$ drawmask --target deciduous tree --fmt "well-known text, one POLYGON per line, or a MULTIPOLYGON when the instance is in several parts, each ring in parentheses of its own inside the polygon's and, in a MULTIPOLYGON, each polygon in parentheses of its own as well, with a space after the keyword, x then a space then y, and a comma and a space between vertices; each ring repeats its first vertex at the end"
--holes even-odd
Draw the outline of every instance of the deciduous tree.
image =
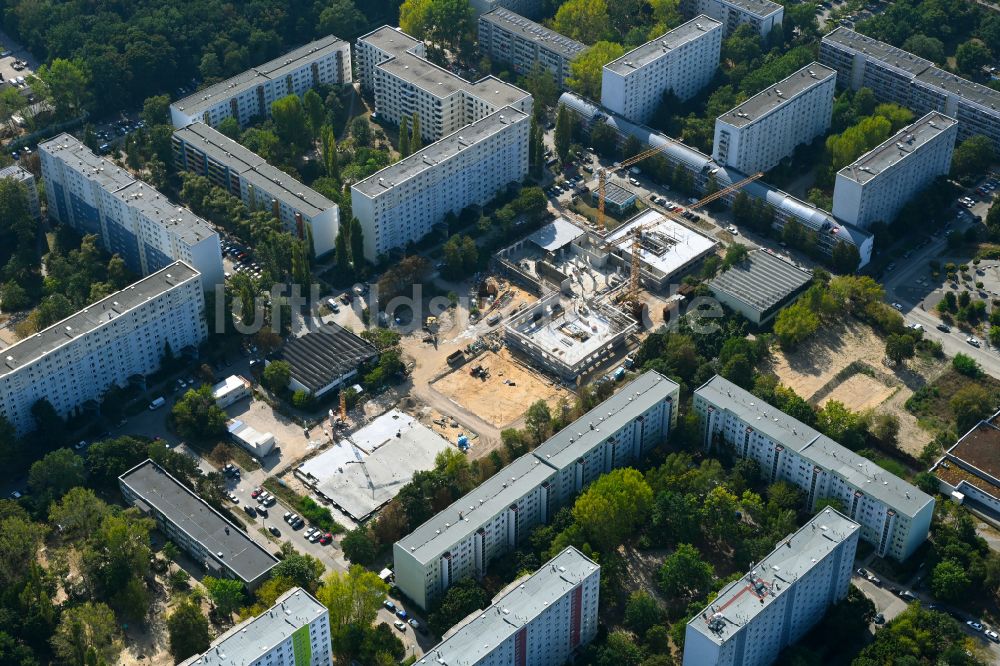
MULTIPOLYGON (((591 99, 601 99, 602 68, 606 64, 622 56, 625 52, 623 47, 618 43, 606 41, 598 41, 572 61, 570 65, 571 74, 567 81, 567 85, 582 96, 591 99)), ((597 0, 593 3, 589 0, 579 0, 579 4, 584 6, 603 5, 603 0, 597 0)), ((561 10, 578 0, 571 0, 562 6, 561 10)))
POLYGON ((176 662, 182 661, 193 655, 206 651, 209 646, 208 622, 200 607, 190 600, 186 599, 180 603, 167 619, 167 623, 170 652, 176 662))

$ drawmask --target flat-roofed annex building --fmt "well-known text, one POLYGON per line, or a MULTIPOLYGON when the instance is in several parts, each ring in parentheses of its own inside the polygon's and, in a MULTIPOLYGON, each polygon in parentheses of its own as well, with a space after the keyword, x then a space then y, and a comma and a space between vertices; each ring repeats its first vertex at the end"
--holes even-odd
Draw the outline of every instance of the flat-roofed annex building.
POLYGON ((564 91, 567 87, 565 81, 570 75, 570 63, 587 48, 584 44, 547 28, 507 9, 496 9, 480 16, 478 23, 478 38, 480 49, 486 52, 494 61, 509 63, 517 74, 528 75, 537 64, 551 72, 558 87, 564 91))
POLYGON ((458 213, 469 205, 485 205, 510 183, 520 182, 528 172, 528 139, 531 116, 515 108, 506 107, 463 128, 358 182, 351 186, 352 212, 362 225, 365 258, 374 262, 380 256, 418 241, 440 224, 448 213, 458 213))
POLYGON ((952 498, 961 502, 970 502, 995 512, 1000 512, 1000 411, 981 421, 961 437, 930 470, 939 480, 942 492, 950 494, 952 498))
POLYGON ((363 87, 374 92, 376 112, 381 120, 398 126, 404 120, 418 115, 421 135, 425 143, 437 141, 506 107, 512 107, 526 114, 531 112, 532 98, 530 94, 493 76, 488 76, 476 82, 470 82, 457 75, 430 62, 424 57, 425 49, 421 42, 390 26, 384 26, 356 40, 355 48, 359 78, 363 87))
POLYGON ((328 666, 331 662, 331 638, 328 609, 305 590, 294 586, 278 597, 273 606, 263 613, 239 623, 213 641, 206 652, 192 656, 181 662, 179 666, 328 666))
POLYGON ((417 605, 425 609, 458 580, 485 575, 491 561, 515 549, 534 526, 548 522, 560 507, 567 506, 582 490, 602 474, 634 462, 666 437, 675 423, 680 386, 654 372, 646 372, 528 454, 523 455, 393 545, 395 583, 417 605))
POLYGON ((335 389, 344 385, 358 375, 364 364, 378 357, 378 351, 374 346, 351 331, 329 321, 316 329, 288 340, 280 351, 280 357, 291 366, 290 390, 304 390, 316 397, 320 397, 335 389))
POLYGON ((909 201, 938 177, 949 174, 959 124, 953 119, 937 112, 930 112, 839 171, 836 177, 833 199, 833 213, 838 219, 865 228, 878 221, 889 224, 909 201))
POLYGON ((933 497, 774 407, 717 374, 694 392, 693 406, 700 419, 704 446, 709 449, 716 445, 726 445, 737 457, 756 459, 764 477, 771 481, 785 480, 804 490, 806 508, 811 512, 819 499, 832 497, 841 501, 848 516, 862 526, 861 538, 873 545, 876 555, 902 561, 909 557, 927 538, 935 502, 933 497))
POLYGON ((681 4, 681 9, 686 16, 706 15, 723 22, 726 37, 730 36, 740 25, 748 24, 764 38, 772 29, 780 28, 783 21, 783 6, 770 0, 684 0, 681 4))
POLYGON ((609 109, 639 123, 646 123, 662 102, 664 93, 670 91, 682 101, 690 99, 711 81, 718 67, 723 33, 722 23, 708 16, 700 15, 631 51, 602 67, 601 104, 609 109))
POLYGON ((270 165, 261 157, 204 123, 196 122, 175 131, 172 140, 175 162, 178 167, 206 177, 214 184, 240 199, 252 210, 269 210, 275 218, 281 221, 285 229, 300 239, 310 239, 316 257, 332 251, 339 228, 339 207, 329 199, 282 171, 270 165))
POLYGON ((836 83, 836 72, 826 66, 813 62, 786 78, 760 92, 716 119, 713 147, 713 160, 749 174, 771 169, 784 158, 790 156, 798 145, 809 143, 826 132, 830 126, 836 83))
POLYGON ((573 654, 597 635, 600 567, 573 547, 568 547, 529 576, 517 580, 500 593, 488 608, 476 612, 447 632, 440 643, 427 651, 416 663, 421 665, 450 666, 559 666, 570 662, 573 654))
POLYGON ((181 128, 193 122, 202 122, 215 128, 226 118, 236 118, 241 128, 245 127, 253 118, 270 116, 271 104, 278 99, 293 94, 301 96, 309 89, 321 84, 350 84, 352 79, 351 52, 349 44, 333 35, 329 35, 292 50, 277 58, 198 91, 170 105, 171 120, 175 128, 181 128))
POLYGON ((798 641, 820 620, 831 605, 844 598, 848 592, 860 528, 857 523, 831 508, 826 508, 795 532, 779 542, 774 550, 742 577, 723 588, 712 603, 688 622, 685 634, 683 666, 765 666, 774 662, 784 648, 798 641))
POLYGON ((125 500, 156 520, 159 528, 177 545, 183 549, 211 575, 228 577, 241 581, 251 591, 266 579, 278 560, 243 531, 153 461, 148 459, 119 477, 119 485, 125 500))
POLYGON ((96 154, 71 135, 63 133, 39 145, 40 162, 47 196, 49 216, 83 234, 97 234, 105 251, 121 256, 130 270, 141 275, 149 275, 177 261, 184 261, 199 271, 205 291, 224 282, 219 236, 209 223, 186 208, 179 206, 150 185, 134 178, 124 169, 96 154))
POLYGON ((765 250, 756 249, 749 252, 745 260, 716 275, 708 285, 714 295, 720 302, 741 315, 753 324, 760 325, 769 321, 784 307, 796 299, 812 281, 812 274, 765 250))
POLYGON ((137 282, 4 349, 0 369, 0 412, 21 436, 37 427, 30 408, 40 399, 47 399, 61 417, 72 416, 89 401, 98 401, 111 386, 127 386, 131 378, 152 373, 159 369, 166 344, 177 354, 188 348, 195 348, 208 336, 204 315, 205 300, 198 272, 186 264, 177 262, 137 282))

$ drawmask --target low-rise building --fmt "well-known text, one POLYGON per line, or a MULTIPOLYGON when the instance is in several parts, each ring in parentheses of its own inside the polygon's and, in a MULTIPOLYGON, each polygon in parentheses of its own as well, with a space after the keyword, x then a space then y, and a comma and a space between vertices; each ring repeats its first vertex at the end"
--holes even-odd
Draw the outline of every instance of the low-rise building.
POLYGON ((160 370, 166 346, 176 353, 194 349, 208 336, 204 317, 205 299, 197 271, 182 262, 177 262, 85 308, 41 331, 4 349, 0 377, 0 414, 22 435, 37 428, 31 409, 38 400, 46 399, 61 417, 75 416, 89 401, 95 405, 110 388, 127 386, 132 379, 160 370))
POLYGON ((239 580, 251 591, 266 579, 278 560, 243 531, 152 460, 147 460, 119 476, 119 484, 124 500, 155 520, 160 530, 199 564, 211 575, 239 580))
POLYGON ((930 470, 940 482, 942 491, 957 501, 983 507, 992 512, 1000 512, 1000 412, 980 422, 961 437, 930 470))
POLYGON ((936 500, 919 489, 776 408, 717 374, 694 392, 693 406, 700 419, 704 446, 708 450, 717 445, 724 445, 736 456, 757 461, 765 478, 772 482, 784 480, 804 490, 807 510, 812 511, 821 498, 836 498, 845 508, 845 514, 861 525, 861 538, 872 545, 877 556, 905 560, 927 539, 936 500))
POLYGON ((560 666, 570 662, 575 652, 593 639, 597 633, 600 567, 573 547, 568 547, 529 576, 517 580, 498 595, 487 609, 478 611, 448 632, 440 643, 429 650, 416 663, 421 665, 454 666, 560 666))
POLYGON ((104 250, 122 257, 129 269, 141 275, 150 275, 177 261, 183 261, 199 271, 204 290, 223 284, 224 276, 219 236, 207 221, 173 202, 150 185, 135 179, 124 169, 96 154, 71 135, 64 133, 38 145, 41 167, 46 190, 49 216, 83 234, 96 234, 104 250))
POLYGON ((931 112, 898 132, 881 144, 838 171, 833 194, 833 216, 864 229, 875 222, 891 223, 906 204, 936 179, 949 173, 952 155, 958 133, 958 122, 937 112, 931 112))
MULTIPOLYGON (((635 207, 637 199, 636 193, 623 186, 613 182, 607 182, 605 186, 605 205, 606 209, 620 216, 625 215, 635 207)), ((595 188, 590 193, 592 205, 596 206, 599 204, 600 194, 599 190, 595 188)))
POLYGON ((378 357, 378 351, 369 343, 352 332, 332 322, 327 322, 317 329, 288 340, 280 351, 280 358, 291 366, 291 378, 289 387, 292 391, 303 390, 318 398, 335 389, 345 385, 358 375, 362 366, 378 357))
POLYGON ((681 9, 685 16, 707 15, 722 22, 727 38, 741 25, 748 24, 763 37, 767 36, 773 28, 781 28, 783 20, 783 6, 770 0, 684 0, 681 4, 681 9))
POLYGON ((41 214, 40 203, 35 179, 32 173, 16 164, 0 169, 0 179, 10 179, 23 184, 27 193, 27 204, 30 214, 37 220, 41 220, 41 214))
POLYGON ((812 274, 766 250, 751 250, 745 260, 716 275, 709 283, 713 295, 724 305, 741 315, 753 324, 760 325, 769 321, 784 307, 790 304, 808 287, 812 280, 812 274))
POLYGON ((420 240, 442 222, 448 213, 457 214, 470 205, 484 205, 510 184, 520 182, 528 172, 529 114, 512 107, 506 107, 465 127, 352 185, 351 190, 353 215, 359 220, 363 231, 365 259, 372 261, 420 240))
POLYGON ((333 250, 339 227, 339 206, 326 197, 268 163, 261 157, 204 123, 196 122, 174 132, 172 142, 177 167, 207 177, 210 182, 242 200, 251 210, 268 210, 297 238, 310 241, 315 255, 320 256, 333 250))
POLYGON ((480 16, 478 23, 478 38, 480 49, 497 62, 509 63, 517 74, 528 75, 538 65, 551 72, 558 87, 563 90, 567 88, 566 81, 570 75, 570 63, 587 48, 584 44, 560 34, 507 9, 496 9, 480 16))
POLYGON ((239 419, 233 419, 227 423, 227 429, 232 441, 252 455, 260 460, 266 457, 276 446, 275 436, 269 432, 261 432, 239 419))
POLYGON ((180 666, 330 666, 332 656, 328 609, 302 588, 294 587, 279 596, 272 607, 263 613, 239 623, 215 639, 204 653, 192 656, 181 662, 180 666))
POLYGON ((250 382, 241 376, 237 375, 233 375, 220 382, 213 385, 212 391, 216 404, 220 409, 224 409, 238 401, 251 396, 252 392, 250 382))
POLYGON ((798 145, 807 144, 826 133, 830 125, 835 91, 836 71, 814 62, 750 98, 716 119, 713 149, 713 160, 748 174, 771 169, 783 159, 792 155, 798 145))
POLYGON ((193 122, 202 122, 214 128, 227 118, 235 118, 242 129, 254 118, 270 116, 272 102, 292 94, 301 96, 308 90, 322 84, 334 85, 351 83, 352 75, 350 44, 330 34, 300 47, 270 61, 200 90, 170 105, 171 120, 175 128, 182 128, 193 122))
POLYGON ((708 16, 700 15, 665 34, 636 48, 604 66, 602 72, 601 104, 609 109, 639 123, 647 122, 663 101, 664 93, 670 92, 682 101, 692 98, 710 82, 718 69, 723 33, 722 22, 708 16))
POLYGON ((690 620, 686 626, 683 666, 765 666, 774 662, 784 648, 800 640, 823 616, 830 606, 846 597, 849 588, 860 528, 857 523, 831 508, 825 508, 796 532, 781 540, 774 550, 742 577, 724 587, 709 606, 690 620))

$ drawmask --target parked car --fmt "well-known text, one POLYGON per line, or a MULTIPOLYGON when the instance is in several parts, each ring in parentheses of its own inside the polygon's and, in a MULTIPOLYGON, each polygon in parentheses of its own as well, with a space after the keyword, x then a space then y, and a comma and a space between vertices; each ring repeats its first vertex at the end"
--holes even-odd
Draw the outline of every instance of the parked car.
POLYGON ((422 633, 426 633, 426 631, 422 625, 415 619, 408 619, 408 624, 414 629, 422 633))
POLYGON ((988 639, 995 643, 1000 643, 1000 634, 991 629, 984 632, 988 639))
POLYGON ((268 526, 268 530, 273 536, 280 537, 281 533, 279 529, 275 526, 271 525, 272 526, 268 526))
POLYGON ((983 625, 979 621, 971 620, 966 621, 966 625, 975 631, 979 632, 983 632, 983 625))
POLYGON ((325 545, 329 544, 332 540, 332 533, 326 533, 320 537, 319 542, 321 545, 325 545))
POLYGON ((233 492, 229 492, 228 495, 229 500, 235 504, 239 504, 239 498, 233 492))
POLYGON ((980 342, 976 337, 970 336, 966 338, 966 342, 970 345, 976 347, 980 347, 980 342))
POLYGON ((950 333, 951 330, 949 326, 943 323, 939 324, 938 324, 936 328, 940 331, 944 332, 945 333, 950 333))
POLYGON ((400 607, 395 612, 396 616, 400 618, 401 619, 406 620, 408 616, 407 611, 404 609, 400 607))
POLYGON ((878 613, 875 617, 873 622, 877 625, 883 625, 885 622, 885 618, 883 614, 882 613, 878 613))
POLYGON ((892 305, 892 307, 899 311, 903 311, 903 307, 899 302, 894 302, 890 305, 892 305))
POLYGON ((266 507, 261 505, 257 505, 255 508, 258 514, 264 517, 268 517, 268 511, 266 507))
POLYGON ((870 574, 867 578, 869 582, 879 587, 881 587, 881 580, 875 576, 870 574))
POLYGON ((393 623, 395 628, 401 632, 405 632, 406 630, 406 624, 405 624, 401 621, 398 620, 393 623))
POLYGON ((382 603, 384 607, 391 612, 395 612, 396 607, 394 603, 391 600, 387 599, 382 603))
POLYGON ((263 493, 262 488, 258 487, 254 488, 251 494, 252 498, 256 499, 263 493))
POLYGON ((245 505, 243 508, 246 514, 254 519, 257 515, 257 511, 253 506, 249 505, 245 505))
POLYGON ((857 568, 857 574, 863 578, 867 578, 869 574, 868 574, 867 570, 863 568, 859 568, 858 570, 857 568))

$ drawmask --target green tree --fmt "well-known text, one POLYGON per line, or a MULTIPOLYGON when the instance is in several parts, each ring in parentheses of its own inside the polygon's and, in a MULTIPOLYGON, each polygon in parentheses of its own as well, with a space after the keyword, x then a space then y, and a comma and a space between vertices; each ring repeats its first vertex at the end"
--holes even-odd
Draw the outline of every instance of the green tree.
POLYGON ((409 118, 404 116, 401 120, 399 128, 399 145, 398 149, 401 156, 405 158, 413 152, 410 147, 411 133, 409 125, 409 118))
POLYGON ((665 559, 659 571, 657 580, 661 590, 670 597, 685 600, 694 600, 702 598, 709 590, 714 579, 714 571, 711 564, 702 559, 701 555, 697 548, 689 544, 683 543, 678 545, 677 549, 665 559))
POLYGON ((357 564, 353 564, 346 572, 333 572, 325 578, 316 593, 317 598, 329 609, 331 630, 335 631, 348 625, 368 625, 375 621, 378 611, 388 592, 388 585, 375 573, 357 564))
POLYGON ((432 632, 439 636, 474 611, 484 608, 489 602, 489 598, 485 590, 473 579, 466 578, 457 582, 446 591, 439 606, 428 615, 428 624, 432 632))
POLYGON ((962 353, 958 353, 953 359, 952 365, 954 370, 964 375, 974 378, 980 376, 981 372, 979 364, 971 357, 962 353))
POLYGON ((606 641, 598 650, 597 657, 595 662, 596 666, 641 666, 644 655, 642 649, 637 643, 634 636, 628 632, 619 630, 608 634, 606 641))
POLYGON ((726 251, 723 263, 723 269, 726 270, 737 264, 741 263, 748 258, 749 254, 748 248, 744 245, 740 243, 734 243, 726 249, 726 251))
POLYGON ((281 548, 284 555, 283 559, 272 570, 272 576, 290 579, 296 585, 314 593, 319 583, 321 576, 325 569, 324 565, 314 557, 297 553, 290 546, 281 548))
POLYGON ((11 516, 0 521, 0 583, 7 589, 22 578, 25 572, 25 564, 36 561, 36 557, 42 541, 48 531, 46 526, 33 523, 25 518, 17 516, 11 516))
POLYGON ((171 412, 171 418, 174 426, 179 434, 184 437, 197 440, 206 440, 222 436, 226 430, 227 415, 216 403, 211 386, 204 384, 197 389, 189 389, 174 405, 171 412))
POLYGON ((957 622, 945 613, 927 610, 919 604, 913 604, 875 634, 875 640, 866 646, 852 662, 852 666, 883 666, 887 664, 934 664, 943 663, 976 666, 985 663, 965 650, 966 635, 957 622))
POLYGON ((957 146, 952 155, 951 173, 952 177, 961 179, 978 177, 988 169, 995 159, 994 143, 987 137, 979 134, 968 137, 957 146))
POLYGON ((71 541, 87 538, 97 530, 110 510, 107 504, 95 495, 94 491, 88 488, 74 487, 63 496, 60 501, 51 505, 49 512, 49 523, 58 525, 60 529, 60 535, 66 540, 71 541))
POLYGON ((610 552, 620 545, 648 520, 651 512, 653 496, 649 485, 638 471, 627 467, 613 470, 597 479, 575 502, 572 512, 575 524, 579 526, 589 543, 602 552, 610 552))
POLYGON ((230 116, 222 120, 216 128, 220 133, 237 142, 240 139, 241 129, 239 125, 239 121, 234 117, 230 116))
POLYGON ((99 527, 82 551, 83 573, 88 585, 107 598, 112 598, 126 588, 132 580, 141 580, 149 573, 151 554, 149 543, 149 532, 156 525, 151 519, 141 518, 134 510, 117 514, 110 514, 104 517, 99 527))
POLYGON ((114 613, 107 605, 88 601, 63 612, 58 626, 51 640, 53 651, 60 661, 67 664, 81 665, 85 663, 85 656, 89 648, 93 648, 97 655, 111 664, 116 660, 122 645, 114 613))
POLYGON ((944 45, 941 40, 918 33, 913 35, 906 39, 902 46, 904 50, 939 64, 943 64, 945 60, 944 49, 944 45))
POLYGON ((853 244, 848 243, 844 241, 838 241, 834 247, 831 254, 831 262, 834 270, 843 273, 852 273, 857 270, 860 260, 860 254, 858 248, 853 244))
POLYGON ((913 356, 915 352, 914 339, 908 335, 890 334, 887 338, 885 352, 887 358, 898 364, 904 360, 913 356))
POLYGON ((326 118, 326 110, 322 99, 318 93, 313 89, 309 89, 304 94, 302 98, 302 103, 311 128, 313 137, 319 137, 321 131, 324 125, 326 118))
POLYGON ((206 576, 202 581, 208 592, 211 600, 219 614, 228 620, 234 612, 244 604, 244 590, 242 582, 234 579, 206 576))
POLYGON ((184 599, 167 618, 167 624, 170 652, 176 662, 182 661, 193 655, 206 651, 210 645, 207 619, 204 615, 199 606, 189 599, 184 599))
POLYGON ((170 119, 169 107, 170 103, 170 96, 165 94, 150 97, 145 100, 143 104, 143 109, 141 113, 141 118, 150 126, 168 123, 170 119))
MULTIPOLYGON (((568 0, 560 5, 554 17, 552 26, 555 31, 586 44, 594 44, 607 35, 610 22, 606 0, 568 0)), ((598 100, 599 96, 591 98, 598 100)))
POLYGON ((423 146, 423 140, 419 113, 414 112, 412 116, 411 125, 411 135, 409 145, 411 153, 414 153, 420 150, 423 146))
POLYGON ((547 404, 544 400, 538 400, 531 404, 525 414, 525 428, 530 433, 534 440, 536 445, 540 444, 548 436, 551 427, 552 417, 547 404))
POLYGON ((565 106, 560 105, 557 115, 554 138, 554 142, 557 155, 561 161, 565 161, 568 156, 569 149, 572 139, 572 119, 568 110, 565 106))
POLYGON ((531 94, 533 99, 534 109, 542 110, 553 107, 556 103, 559 95, 559 89, 553 72, 536 60, 530 72, 525 76, 523 88, 531 94))
POLYGON ((371 530, 366 526, 360 525, 353 530, 347 533, 342 540, 341 545, 345 557, 352 562, 363 565, 368 565, 374 562, 377 554, 377 544, 371 530))
POLYGON ((63 448, 53 451, 34 463, 29 470, 28 481, 29 488, 37 497, 40 506, 47 507, 50 501, 59 499, 73 487, 83 485, 86 478, 86 473, 82 457, 75 454, 72 450, 63 448))
POLYGON ((321 152, 327 176, 338 181, 340 176, 339 165, 339 160, 337 152, 337 145, 333 128, 328 125, 324 125, 320 132, 320 140, 321 152))
POLYGON ((975 39, 971 39, 959 45, 955 53, 955 58, 957 67, 960 72, 969 77, 978 76, 982 67, 990 63, 992 59, 992 55, 989 49, 980 41, 975 39))
POLYGON ((288 362, 278 360, 268 363, 263 372, 262 377, 262 383, 270 390, 276 393, 281 393, 287 390, 291 379, 291 367, 288 362))
POLYGON ((58 116, 64 119, 79 115, 89 106, 92 99, 91 73, 85 61, 81 59, 69 60, 55 57, 50 64, 40 66, 36 73, 37 78, 42 82, 41 90, 37 91, 50 98, 58 116))
POLYGON ((993 402, 989 393, 983 387, 973 384, 963 387, 956 391, 948 402, 956 423, 956 432, 965 433, 980 421, 991 414, 993 402))
POLYGON ((936 598, 949 602, 960 602, 967 594, 971 585, 971 581, 964 567, 953 559, 944 559, 934 567, 931 577, 931 589, 936 598))
POLYGON ((819 328, 820 320, 804 303, 798 301, 781 310, 775 318, 773 330, 781 345, 786 348, 793 348, 810 336, 819 328))
POLYGON ((275 131, 278 137, 298 151, 303 151, 310 145, 310 120, 301 99, 296 95, 292 94, 274 101, 271 106, 271 115, 274 123, 275 131))
POLYGON ((624 621, 627 627, 638 635, 645 635, 650 628, 660 623, 663 617, 662 611, 656 600, 647 592, 639 590, 631 593, 626 604, 624 614, 624 621))
POLYGON ((351 253, 351 259, 356 274, 365 265, 364 246, 364 236, 360 221, 356 217, 352 217, 350 223, 350 232, 349 236, 351 253))
MULTIPOLYGON (((602 67, 608 63, 624 55, 625 51, 619 43, 604 41, 599 41, 576 57, 570 64, 570 76, 565 83, 573 90, 588 99, 601 99, 602 67)), ((560 11, 571 4, 579 4, 583 6, 589 6, 604 5, 604 0, 593 2, 589 0, 570 0, 561 7, 560 11)))

